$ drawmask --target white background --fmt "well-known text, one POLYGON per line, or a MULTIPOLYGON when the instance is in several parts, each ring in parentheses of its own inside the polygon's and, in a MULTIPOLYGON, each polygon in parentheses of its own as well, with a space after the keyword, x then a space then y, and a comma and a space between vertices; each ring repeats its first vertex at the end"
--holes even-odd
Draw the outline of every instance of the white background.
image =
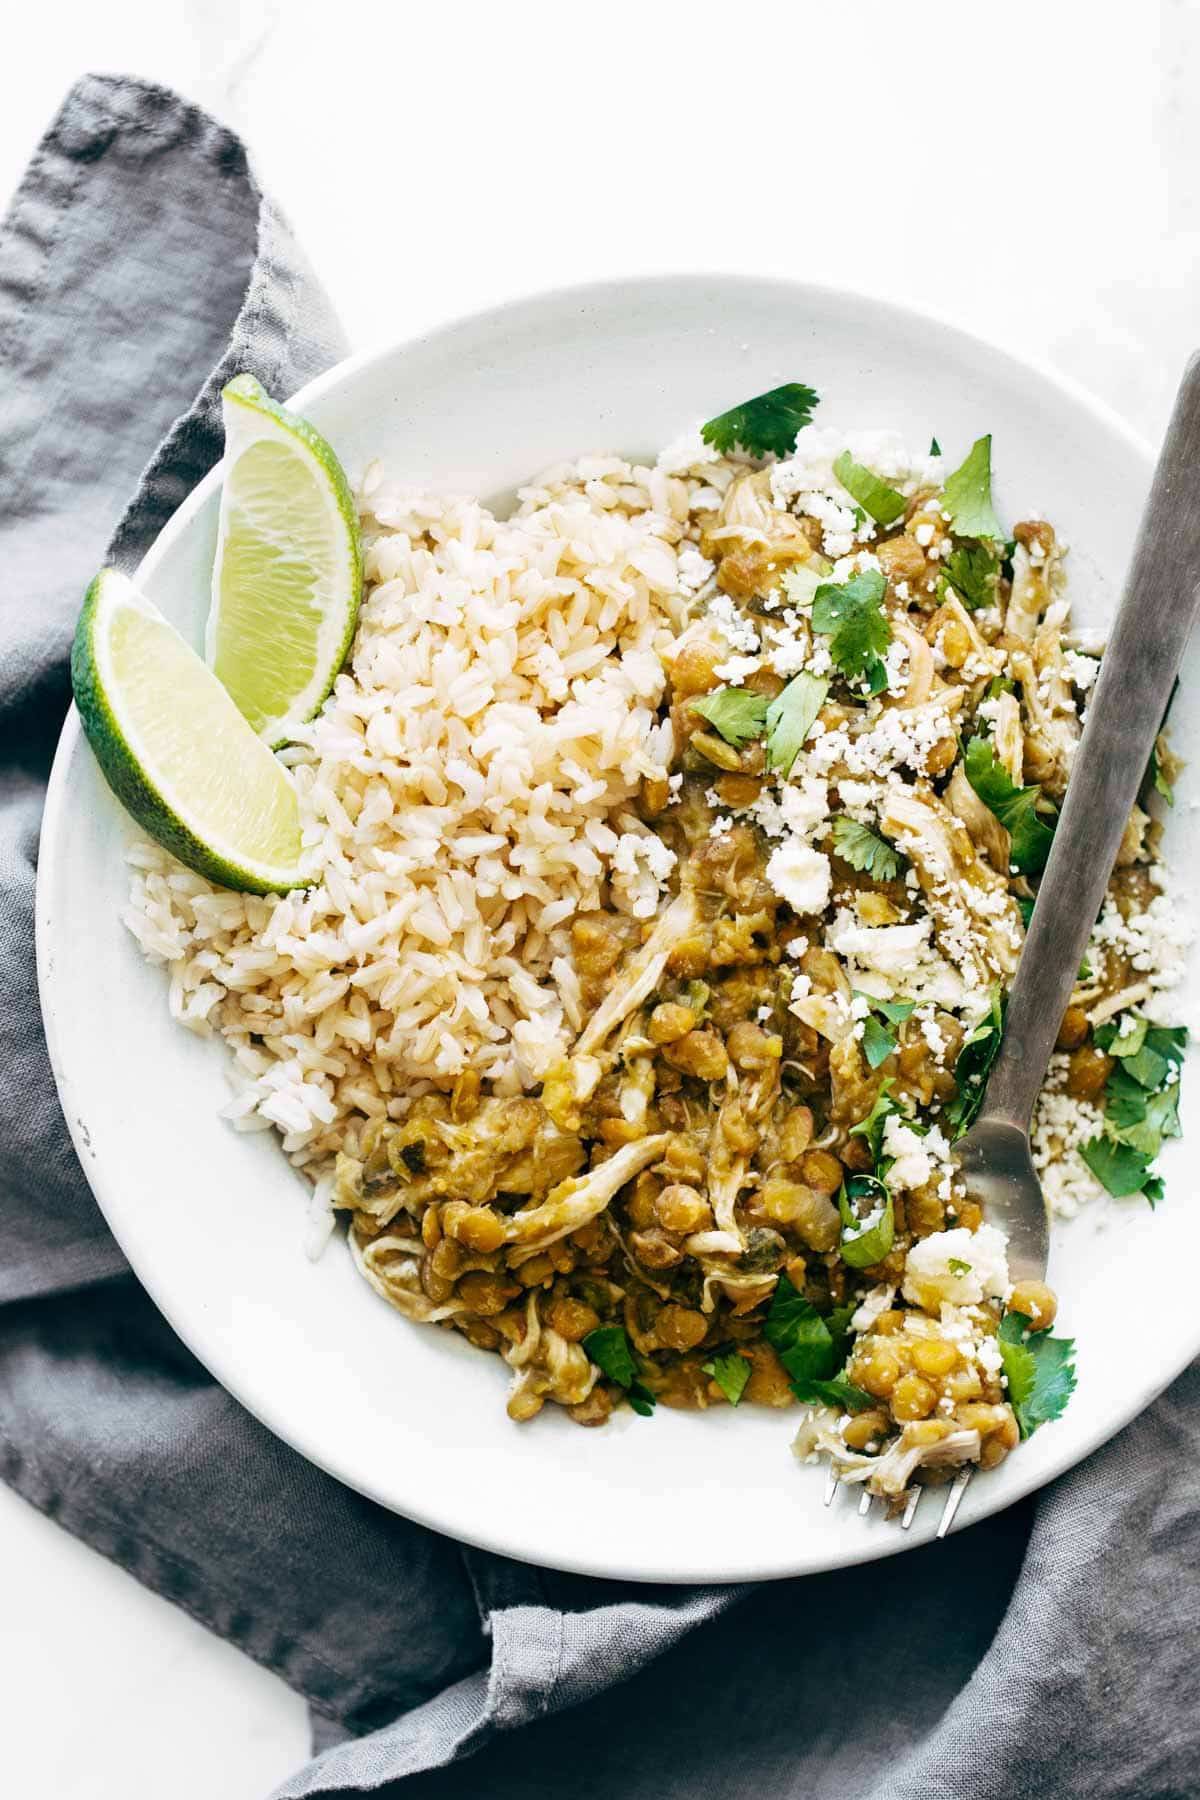
MULTIPOLYGON (((1157 439, 1183 359, 1200 339, 1200 0, 925 0, 917 8, 869 0, 607 0, 484 0, 374 0, 58 0, 8 17, 0 93, 0 203, 6 199, 63 92, 82 70, 127 70, 177 86, 244 134, 265 184, 288 210, 357 347, 399 337, 518 292, 597 276, 717 267, 847 284, 927 308, 1070 372, 1157 439)), ((308 1752, 304 1708, 284 1687, 0 1489, 0 1669, 11 1792, 36 1800, 258 1800, 308 1752)))

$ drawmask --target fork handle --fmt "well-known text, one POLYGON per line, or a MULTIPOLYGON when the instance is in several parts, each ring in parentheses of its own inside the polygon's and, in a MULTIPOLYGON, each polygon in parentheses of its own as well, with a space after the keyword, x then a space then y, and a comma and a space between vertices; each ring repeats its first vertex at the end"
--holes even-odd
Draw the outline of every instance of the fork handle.
POLYGON ((1158 463, 1125 587, 1071 769, 1069 785, 1011 993, 1002 1045, 990 1076, 981 1115, 1027 1129, 1090 934, 1101 906, 1120 842, 1164 718, 1200 598, 1200 355, 1194 354, 1185 371, 1158 463))

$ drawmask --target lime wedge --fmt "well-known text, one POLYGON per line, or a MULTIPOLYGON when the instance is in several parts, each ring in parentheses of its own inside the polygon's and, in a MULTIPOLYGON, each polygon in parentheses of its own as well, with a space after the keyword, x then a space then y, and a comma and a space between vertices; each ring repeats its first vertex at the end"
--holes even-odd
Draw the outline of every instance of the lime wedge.
POLYGON ((74 695, 86 734, 109 786, 144 829, 184 863, 226 887, 260 893, 286 891, 313 879, 303 872, 298 804, 289 774, 243 716, 214 674, 153 605, 122 574, 107 568, 89 586, 76 630, 71 663, 74 695))
POLYGON ((223 390, 226 446, 218 541, 206 645, 207 661, 259 736, 272 748, 287 742, 318 711, 349 651, 361 596, 362 562, 356 508, 347 480, 330 446, 307 422, 272 401, 255 378, 241 374, 223 390))

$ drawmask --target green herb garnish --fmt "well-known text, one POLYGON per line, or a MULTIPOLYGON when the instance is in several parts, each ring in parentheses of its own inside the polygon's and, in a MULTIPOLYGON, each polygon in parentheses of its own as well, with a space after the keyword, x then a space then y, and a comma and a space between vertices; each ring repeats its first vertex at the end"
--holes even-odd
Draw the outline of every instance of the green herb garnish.
POLYGON ((948 1259, 947 1265, 951 1273, 958 1277, 963 1277, 971 1272, 972 1265, 961 1259, 952 1257, 948 1259))
POLYGON ((882 604, 887 582, 879 570, 864 570, 853 575, 843 584, 824 584, 816 590, 812 611, 813 630, 830 637, 830 655, 839 669, 848 679, 865 678, 871 693, 879 693, 887 686, 887 675, 882 659, 891 640, 891 629, 882 604))
POLYGON ((724 687, 689 703, 691 710, 710 723, 725 741, 739 749, 762 733, 767 717, 768 703, 765 697, 741 688, 724 687))
POLYGON ((847 491, 875 521, 886 526, 895 522, 904 512, 907 503, 904 496, 879 478, 868 468, 854 460, 847 450, 838 456, 833 465, 833 473, 847 491))
POLYGON ((1152 750, 1147 772, 1147 781, 1169 806, 1174 806, 1174 790, 1167 778, 1160 759, 1157 742, 1152 750))
POLYGON ((873 1405, 872 1397, 835 1374, 843 1356, 848 1320, 836 1320, 832 1313, 827 1320, 799 1294, 786 1274, 780 1274, 764 1326, 764 1335, 790 1376, 793 1394, 802 1402, 837 1406, 855 1412, 873 1405), (830 1327, 837 1323, 837 1335, 830 1327))
POLYGON ((1000 574, 1000 559, 983 543, 972 545, 959 545, 943 565, 946 580, 960 598, 968 610, 974 611, 992 604, 996 594, 996 584, 1000 574))
POLYGON ((888 1118, 901 1112, 901 1108, 891 1094, 892 1080, 888 1078, 883 1080, 869 1112, 850 1129, 848 1136, 862 1136, 870 1148, 873 1162, 878 1163, 880 1156, 884 1129, 888 1118))
POLYGON ((1057 814, 1049 824, 1035 809, 1042 792, 1039 785, 1018 787, 998 760, 992 743, 985 737, 975 736, 967 744, 964 761, 965 774, 974 790, 1011 835, 1011 863, 1022 873, 1035 874, 1044 869, 1052 841, 1057 814))
POLYGON ((787 777, 827 697, 830 684, 827 680, 802 671, 794 677, 765 711, 767 765, 787 777))
POLYGON ((839 1193, 838 1204, 842 1222, 840 1253, 843 1261, 853 1268, 869 1268, 886 1257, 894 1240, 894 1211, 892 1198, 884 1182, 876 1176, 861 1174, 848 1177, 839 1193), (867 1207, 865 1213, 856 1210, 856 1204, 867 1207))
POLYGON ((626 1391, 631 1406, 640 1416, 650 1416, 656 1404, 655 1396, 640 1381, 630 1341, 624 1328, 619 1326, 602 1326, 588 1333, 582 1340, 583 1348, 590 1359, 609 1378, 626 1391))
POLYGON ((706 422, 701 429, 702 440, 724 456, 738 446, 750 455, 786 457, 793 448, 798 432, 811 421, 813 411, 819 401, 819 394, 803 384, 789 383, 754 397, 706 422))
POLYGON ((843 815, 833 820, 832 833, 835 850, 851 867, 881 882, 893 880, 899 873, 902 859, 892 844, 871 829, 843 815))
MULTIPOLYGON (((1083 1160, 1108 1192, 1115 1197, 1125 1197, 1146 1192, 1150 1174, 1151 1157, 1127 1145, 1101 1134, 1080 1145, 1079 1152, 1083 1160)), ((1153 1206, 1157 1197, 1149 1197, 1153 1206)))
POLYGON ((898 1040, 874 1014, 870 1014, 864 1021, 861 1041, 864 1055, 869 1067, 873 1070, 879 1067, 896 1048, 898 1040))
POLYGON ((897 1047, 898 1037, 887 1027, 903 1022, 912 1014, 915 1002, 889 1002, 877 1000, 868 995, 856 993, 854 998, 865 1000, 871 1008, 863 1023, 862 1043, 864 1054, 870 1068, 877 1069, 897 1047))
POLYGON ((1007 1397, 1016 1417, 1023 1439, 1031 1436, 1038 1427, 1061 1416, 1076 1385, 1074 1362, 1075 1340, 1054 1337, 1047 1331, 1033 1332, 1030 1319, 1018 1313, 1007 1313, 1001 1322, 998 1339, 1007 1385, 1007 1397))
POLYGON ((736 1351, 712 1358, 700 1366, 715 1381, 730 1404, 737 1407, 752 1372, 750 1363, 736 1351))
POLYGON ((976 441, 962 464, 945 481, 942 496, 942 509, 948 513, 955 532, 964 537, 1002 540, 1004 533, 993 508, 991 492, 991 434, 976 441))
POLYGON ((977 1116, 984 1096, 987 1079, 1000 1048, 1006 1003, 997 984, 992 988, 989 1012, 967 1037, 956 1059, 954 1074, 957 1090, 955 1097, 946 1107, 943 1116, 954 1140, 963 1135, 977 1116))

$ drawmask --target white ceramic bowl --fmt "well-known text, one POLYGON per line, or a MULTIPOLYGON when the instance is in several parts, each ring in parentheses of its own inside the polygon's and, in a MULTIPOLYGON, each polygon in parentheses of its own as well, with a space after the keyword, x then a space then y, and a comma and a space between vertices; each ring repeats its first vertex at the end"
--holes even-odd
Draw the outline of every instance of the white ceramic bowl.
MULTIPOLYGON (((39 869, 38 942, 43 1012, 65 1114, 95 1195, 137 1274, 190 1348, 248 1409, 307 1457, 379 1502, 471 1543, 562 1568, 655 1581, 747 1579, 803 1573, 882 1556, 926 1540, 941 1509, 929 1500, 910 1533, 821 1500, 822 1476, 788 1454, 796 1416, 757 1409, 619 1417, 601 1431, 581 1431, 553 1409, 522 1428, 505 1417, 505 1368, 452 1334, 411 1326, 367 1289, 339 1241, 314 1265, 303 1252, 305 1190, 269 1136, 238 1136, 217 1115, 228 1094, 222 1045, 197 1039, 169 1022, 163 973, 145 964, 120 922, 129 824, 98 773, 73 712, 64 728, 48 796, 39 869)), ((649 456, 690 424, 747 396, 795 378, 819 389, 821 423, 898 427, 918 441, 935 433, 951 458, 991 430, 1001 516, 1042 509, 1071 544, 1071 593, 1083 623, 1103 623, 1118 592, 1152 467, 1148 448, 1095 401, 954 329, 874 300, 819 288, 715 276, 598 285, 521 301, 391 349, 346 361, 293 399, 330 439, 354 478, 377 455, 399 476, 501 497, 548 463, 599 448, 649 456)), ((1138 1412, 1200 1348, 1193 1271, 1200 1259, 1200 1220, 1183 1173, 1200 1148, 1196 1089, 1184 1079, 1186 1141, 1163 1157, 1168 1196, 1157 1212, 1127 1201, 1056 1230, 1051 1275, 1078 1346, 1079 1388, 1065 1416, 968 1490, 961 1521, 979 1520, 1068 1468, 1138 1412)), ((201 643, 217 514, 215 471, 171 520, 141 568, 143 587, 195 644, 201 643)), ((1200 645, 1189 659, 1173 726, 1180 751, 1200 761, 1200 645)), ((1168 841, 1177 868, 1196 892, 1200 843, 1185 827, 1192 784, 1186 775, 1168 841)))

